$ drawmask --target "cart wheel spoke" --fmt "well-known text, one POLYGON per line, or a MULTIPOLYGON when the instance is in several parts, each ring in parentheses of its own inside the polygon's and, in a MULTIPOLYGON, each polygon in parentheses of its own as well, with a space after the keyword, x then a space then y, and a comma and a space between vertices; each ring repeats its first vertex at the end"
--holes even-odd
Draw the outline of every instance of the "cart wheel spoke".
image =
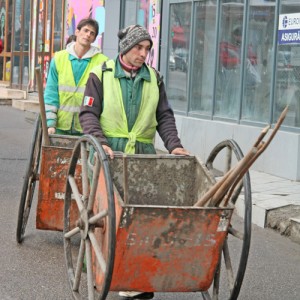
POLYGON ((80 232, 80 228, 79 227, 75 227, 75 228, 71 230, 64 234, 64 237, 69 239, 70 238, 80 232))
POLYGON ((79 299, 83 298, 105 300, 108 293, 111 281, 114 263, 115 239, 116 228, 113 186, 108 161, 105 152, 94 137, 90 136, 82 136, 75 144, 70 162, 67 176, 67 180, 64 203, 64 246, 65 256, 69 279, 74 298, 79 299), (72 225, 71 210, 72 197, 75 198, 76 204, 80 212, 76 222, 76 226, 72 225), (84 267, 84 260, 86 260, 86 274, 82 273, 82 267, 84 267), (81 242, 80 247, 78 244, 79 237, 81 242), (73 263, 76 264, 74 268, 73 263))
MULTIPOLYGON (((94 216, 89 219, 89 224, 93 225, 100 224, 101 224, 101 222, 100 222, 104 217, 108 216, 108 210, 104 210, 100 212, 94 216)), ((99 225, 99 227, 103 227, 100 225, 99 225)))
POLYGON ((230 290, 230 292, 232 292, 234 285, 234 277, 231 260, 229 252, 228 242, 227 239, 226 239, 223 246, 223 252, 224 260, 226 268, 228 281, 229 286, 230 290))
MULTIPOLYGON (((247 172, 240 183, 236 187, 229 200, 229 206, 235 208, 228 230, 227 238, 224 243, 223 252, 224 260, 220 259, 220 269, 216 271, 213 290, 213 299, 237 299, 240 291, 246 268, 250 246, 251 232, 251 218, 252 210, 251 189, 249 172, 247 172), (236 259, 232 260, 233 256, 236 259)), ((214 147, 207 160, 206 165, 209 170, 214 174, 217 181, 240 160, 243 158, 243 153, 235 141, 231 140, 225 140, 214 147)))
POLYGON ((81 155, 82 176, 81 177, 82 182, 82 186, 83 202, 87 201, 89 192, 88 172, 88 154, 85 143, 81 143, 80 145, 81 155))
POLYGON ((203 300, 211 300, 210 294, 206 291, 201 293, 203 298, 203 300))
POLYGON ((240 231, 235 229, 231 226, 230 225, 228 229, 228 233, 229 233, 233 236, 241 240, 244 240, 244 234, 240 231))
POLYGON ((75 274, 74 284, 73 287, 73 291, 78 291, 81 277, 82 270, 84 258, 85 250, 85 241, 83 240, 81 240, 79 252, 77 262, 75 274))
POLYGON ((89 165, 91 169, 92 174, 91 189, 88 202, 87 208, 88 212, 92 211, 94 201, 96 192, 97 191, 99 174, 100 172, 100 166, 101 168, 100 162, 97 156, 93 158, 96 160, 94 165, 91 164, 89 165))
POLYGON ((106 263, 101 250, 99 246, 95 236, 94 233, 90 232, 89 235, 90 240, 93 247, 94 247, 94 251, 96 255, 97 259, 103 273, 107 272, 106 271, 106 263))
POLYGON ((71 189, 73 193, 73 195, 76 201, 78 209, 80 212, 83 211, 84 207, 81 196, 78 189, 76 182, 73 176, 69 175, 68 177, 68 181, 70 185, 71 189))
POLYGON ((28 220, 33 199, 36 182, 39 176, 38 175, 40 158, 42 139, 42 129, 40 117, 38 116, 35 122, 34 131, 30 148, 29 153, 29 157, 23 184, 20 203, 19 205, 18 218, 16 237, 18 243, 22 242, 28 220))
POLYGON ((88 238, 85 242, 86 248, 86 256, 87 272, 87 276, 88 294, 88 299, 90 300, 94 300, 94 282, 93 278, 92 259, 92 255, 91 244, 89 239, 88 238))

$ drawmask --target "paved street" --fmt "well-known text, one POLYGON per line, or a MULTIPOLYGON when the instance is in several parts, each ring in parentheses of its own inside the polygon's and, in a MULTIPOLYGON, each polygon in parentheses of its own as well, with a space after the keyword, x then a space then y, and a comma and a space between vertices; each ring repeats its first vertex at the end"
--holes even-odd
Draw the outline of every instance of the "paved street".
POLYGON ((1 178, 0 182, 1 200, 0 218, 1 222, 0 273, 0 298, 4 300, 27 299, 71 299, 66 292, 67 287, 67 280, 65 275, 61 233, 51 232, 36 232, 34 224, 35 221, 33 213, 29 220, 27 237, 22 245, 16 244, 16 229, 18 208, 27 158, 29 145, 31 140, 32 130, 32 124, 25 119, 26 113, 7 107, 0 106, 1 124, 0 136, 1 142, 0 152, 1 170, 1 178))
MULTIPOLYGON (((0 137, 1 141, 0 154, 0 189, 1 197, 0 218, 1 222, 0 249, 0 299, 7 300, 48 299, 52 300, 63 299, 67 300, 72 299, 67 279, 64 258, 62 233, 50 231, 39 231, 35 229, 35 202, 29 219, 23 244, 18 246, 15 237, 19 201, 31 138, 33 123, 27 118, 27 113, 7 106, 0 106, 0 137)), ((300 270, 299 266, 300 258, 300 246, 287 238, 270 229, 263 229, 253 224, 250 253, 246 272, 239 299, 246 300, 260 299, 265 300, 280 300, 284 299, 295 300, 300 299, 300 270)), ((185 299, 194 300, 202 299, 200 293, 170 293, 166 294, 156 293, 154 300, 178 300, 185 299)), ((110 293, 107 300, 118 300, 117 293, 110 293)), ((232 256, 233 264, 237 264, 236 257, 232 256)))

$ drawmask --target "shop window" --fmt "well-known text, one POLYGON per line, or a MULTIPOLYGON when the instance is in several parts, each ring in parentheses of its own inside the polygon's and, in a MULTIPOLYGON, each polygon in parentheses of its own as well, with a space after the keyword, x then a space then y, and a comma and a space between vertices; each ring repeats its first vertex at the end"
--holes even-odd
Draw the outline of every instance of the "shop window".
POLYGON ((186 112, 188 107, 188 81, 190 46, 191 13, 191 3, 178 3, 170 5, 169 41, 167 80, 166 85, 168 98, 174 110, 186 112))
POLYGON ((250 2, 249 13, 249 24, 247 28, 247 33, 246 42, 248 46, 246 50, 246 57, 244 65, 245 72, 244 77, 244 90, 242 106, 242 119, 263 122, 269 122, 272 82, 273 62, 273 42, 275 15, 275 6, 263 6, 255 5, 253 0, 250 2))
POLYGON ((244 15, 243 11, 244 9, 244 2, 237 2, 235 3, 224 1, 221 6, 220 36, 219 37, 219 58, 216 81, 215 102, 215 115, 226 118, 238 119, 241 95, 241 63, 243 31, 243 27, 242 27, 244 15))
POLYGON ((195 3, 194 24, 195 31, 193 35, 193 47, 192 51, 193 63, 191 66, 191 101, 190 112, 200 113, 202 114, 211 115, 213 102, 214 88, 215 57, 215 51, 216 37, 215 33, 216 17, 216 1, 211 1, 209 2, 199 2, 195 3))
POLYGON ((62 23, 62 16, 61 12, 60 12, 63 6, 62 0, 56 0, 54 4, 55 4, 54 16, 53 31, 53 48, 52 53, 54 53, 57 51, 61 50, 65 45, 62 45, 61 40, 62 42, 62 29, 61 31, 62 23))
POLYGON ((30 0, 26 0, 22 1, 16 1, 15 6, 15 10, 14 15, 16 16, 14 19, 14 25, 15 33, 14 31, 13 50, 13 55, 11 73, 12 71, 12 84, 15 86, 24 87, 28 84, 29 78, 29 59, 30 31, 30 0))

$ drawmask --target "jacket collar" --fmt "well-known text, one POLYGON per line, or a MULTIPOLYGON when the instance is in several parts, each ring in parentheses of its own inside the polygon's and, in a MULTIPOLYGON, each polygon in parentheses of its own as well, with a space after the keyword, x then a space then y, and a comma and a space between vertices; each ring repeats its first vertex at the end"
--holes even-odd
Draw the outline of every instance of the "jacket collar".
MULTIPOLYGON (((138 71, 136 75, 136 77, 138 77, 150 82, 151 80, 150 72, 147 65, 144 63, 138 71)), ((115 63, 115 78, 123 78, 127 77, 120 63, 119 58, 116 58, 115 63)))

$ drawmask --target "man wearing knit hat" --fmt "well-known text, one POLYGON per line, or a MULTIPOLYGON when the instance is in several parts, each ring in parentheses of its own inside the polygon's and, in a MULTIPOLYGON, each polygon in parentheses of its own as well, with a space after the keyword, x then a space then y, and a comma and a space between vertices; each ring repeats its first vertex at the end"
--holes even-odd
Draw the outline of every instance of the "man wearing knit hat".
POLYGON ((148 41, 150 42, 150 46, 149 51, 152 47, 153 43, 151 37, 146 29, 141 26, 137 25, 131 25, 119 31, 118 36, 120 40, 119 44, 120 50, 120 51, 123 55, 130 51, 132 48, 140 42, 144 41, 148 41))
MULTIPOLYGON (((180 155, 189 155, 182 145, 178 136, 174 115, 167 99, 164 84, 157 71, 147 65, 145 61, 153 43, 151 37, 146 29, 139 25, 131 25, 118 32, 120 52, 118 57, 94 68, 91 72, 87 82, 79 117, 84 134, 90 134, 97 137, 106 153, 113 159, 115 150, 131 154, 156 154, 153 141, 157 130, 163 141, 166 148, 171 154, 180 155)), ((138 299, 152 299, 155 295, 151 292, 120 292, 121 300, 138 299)))

